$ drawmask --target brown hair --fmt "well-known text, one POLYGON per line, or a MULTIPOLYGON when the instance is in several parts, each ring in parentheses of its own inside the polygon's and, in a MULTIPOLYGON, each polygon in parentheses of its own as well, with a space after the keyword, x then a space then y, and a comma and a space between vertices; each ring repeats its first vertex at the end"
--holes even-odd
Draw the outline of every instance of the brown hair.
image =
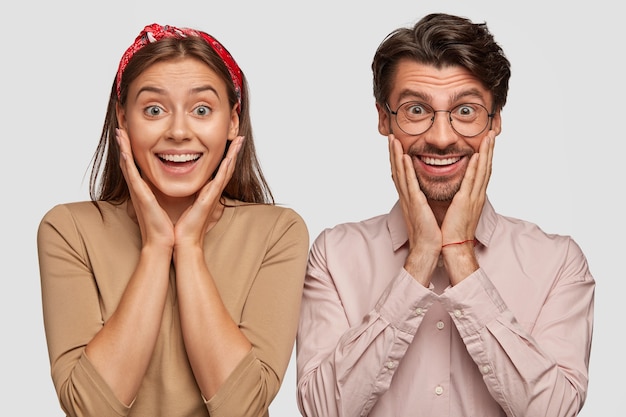
POLYGON ((462 66, 472 73, 492 93, 494 102, 492 111, 501 110, 506 103, 509 79, 511 74, 510 64, 502 49, 495 41, 484 22, 476 24, 465 18, 447 14, 438 13, 425 16, 411 28, 399 28, 389 34, 378 47, 372 63, 374 97, 379 105, 384 106, 391 91, 397 65, 400 60, 408 58, 417 62, 441 68, 447 66, 462 66))
MULTIPOLYGON (((149 67, 158 62, 174 60, 183 57, 192 57, 205 63, 222 78, 226 86, 231 107, 235 106, 238 100, 233 82, 226 66, 223 61, 210 45, 200 37, 191 36, 182 38, 168 37, 147 45, 135 53, 124 70, 121 80, 119 104, 123 106, 125 104, 130 83, 149 67)), ((112 86, 104 123, 99 143, 93 157, 90 179, 90 196, 92 201, 106 201, 120 203, 130 198, 129 190, 119 164, 119 147, 115 139, 115 130, 118 126, 116 115, 116 106, 118 102, 116 82, 114 79, 112 86)), ((223 196, 250 203, 274 203, 273 195, 264 177, 256 154, 250 117, 247 81, 242 71, 241 109, 239 115, 239 135, 244 136, 245 140, 237 158, 233 175, 223 192, 223 196)), ((228 142, 224 156, 228 149, 228 142)))

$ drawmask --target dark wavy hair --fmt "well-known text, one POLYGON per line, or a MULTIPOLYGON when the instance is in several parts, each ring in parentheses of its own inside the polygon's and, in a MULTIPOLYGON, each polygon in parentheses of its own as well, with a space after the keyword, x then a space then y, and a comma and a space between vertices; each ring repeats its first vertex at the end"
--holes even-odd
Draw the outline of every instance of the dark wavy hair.
MULTIPOLYGON (((127 65, 121 79, 119 104, 125 106, 129 84, 154 63, 175 60, 184 57, 191 57, 206 63, 225 83, 231 108, 238 102, 236 92, 226 65, 209 44, 197 35, 183 38, 168 37, 146 45, 136 52, 127 65)), ((105 119, 99 143, 92 159, 89 192, 92 201, 106 201, 116 203, 122 203, 130 198, 129 190, 119 164, 120 149, 115 139, 115 130, 118 126, 116 115, 116 106, 118 102, 115 79, 112 86, 105 119)), ((235 169, 232 177, 223 192, 223 196, 249 203, 261 203, 274 204, 274 198, 262 172, 255 150, 250 116, 247 80, 242 72, 241 108, 239 115, 239 134, 246 138, 237 157, 235 169)), ((224 157, 228 149, 227 144, 224 157)))
POLYGON ((492 93, 494 102, 492 111, 501 110, 506 103, 509 79, 511 74, 510 64, 503 51, 488 29, 486 23, 474 23, 467 18, 441 13, 434 13, 423 17, 411 28, 399 28, 389 34, 378 47, 372 63, 374 96, 378 104, 384 106, 392 89, 396 69, 399 61, 403 59, 410 59, 420 63, 441 68, 448 66, 462 66, 482 82, 485 87, 492 93))

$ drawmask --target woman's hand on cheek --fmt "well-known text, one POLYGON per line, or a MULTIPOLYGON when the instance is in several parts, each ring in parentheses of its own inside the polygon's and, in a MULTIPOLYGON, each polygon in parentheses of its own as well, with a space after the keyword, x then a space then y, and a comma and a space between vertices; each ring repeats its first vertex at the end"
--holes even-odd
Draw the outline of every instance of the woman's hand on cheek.
POLYGON ((120 149, 120 166, 128 187, 132 203, 142 235, 142 242, 145 247, 148 244, 155 244, 173 247, 174 241, 173 225, 167 214, 159 204, 153 192, 142 178, 135 164, 128 136, 124 130, 120 129, 116 129, 116 139, 120 149))
POLYGON ((195 201, 184 213, 175 225, 176 245, 203 245, 203 240, 205 235, 215 224, 221 215, 222 205, 221 207, 220 199, 225 188, 231 179, 236 167, 237 156, 240 151, 243 144, 244 138, 241 135, 233 140, 228 150, 227 154, 221 162, 215 177, 211 180, 199 191, 195 201))

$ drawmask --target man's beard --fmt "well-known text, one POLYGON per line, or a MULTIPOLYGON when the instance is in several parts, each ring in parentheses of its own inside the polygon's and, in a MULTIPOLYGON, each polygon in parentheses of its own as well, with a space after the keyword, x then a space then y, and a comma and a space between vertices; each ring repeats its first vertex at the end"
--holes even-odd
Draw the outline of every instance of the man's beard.
MULTIPOLYGON (((421 176, 416 174, 417 180, 420 188, 428 200, 437 201, 451 201, 460 188, 462 182, 462 178, 454 179, 444 176, 421 176)), ((409 149, 408 153, 411 158, 419 158, 419 154, 432 154, 444 157, 448 155, 461 155, 465 154, 468 158, 475 152, 470 148, 461 149, 453 146, 443 150, 437 148, 427 144, 418 149, 413 147, 409 149)))
POLYGON ((450 182, 451 180, 444 177, 440 177, 424 179, 416 175, 420 188, 428 200, 437 201, 451 201, 461 187, 462 178, 454 182, 450 182))

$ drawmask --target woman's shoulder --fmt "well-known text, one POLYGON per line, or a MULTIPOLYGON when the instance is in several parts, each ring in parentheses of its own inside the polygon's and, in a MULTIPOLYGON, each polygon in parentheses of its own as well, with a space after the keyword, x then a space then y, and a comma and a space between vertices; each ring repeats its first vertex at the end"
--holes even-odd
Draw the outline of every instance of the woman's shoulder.
POLYGON ((57 204, 48 210, 44 216, 63 215, 72 214, 82 216, 92 216, 96 214, 100 215, 104 212, 109 212, 114 211, 122 205, 125 205, 123 203, 119 204, 115 204, 110 202, 86 200, 88 201, 78 201, 62 203, 57 204))
POLYGON ((103 223, 106 219, 110 219, 118 217, 122 214, 126 216, 125 204, 116 204, 108 202, 98 201, 77 201, 75 202, 61 203, 54 206, 47 211, 42 218, 41 223, 60 225, 69 223, 86 225, 103 223))
POLYGON ((257 230, 266 229, 290 229, 295 227, 308 236, 308 231, 305 222, 298 212, 294 209, 283 205, 272 204, 247 203, 229 199, 226 203, 227 211, 231 213, 225 217, 230 219, 229 223, 232 225, 236 224, 249 230, 253 229, 257 230))
POLYGON ((249 216, 254 219, 265 221, 272 219, 277 219, 281 218, 299 222, 303 222, 303 220, 299 214, 295 209, 279 204, 261 203, 248 203, 236 200, 226 200, 226 207, 231 207, 240 216, 249 216))

